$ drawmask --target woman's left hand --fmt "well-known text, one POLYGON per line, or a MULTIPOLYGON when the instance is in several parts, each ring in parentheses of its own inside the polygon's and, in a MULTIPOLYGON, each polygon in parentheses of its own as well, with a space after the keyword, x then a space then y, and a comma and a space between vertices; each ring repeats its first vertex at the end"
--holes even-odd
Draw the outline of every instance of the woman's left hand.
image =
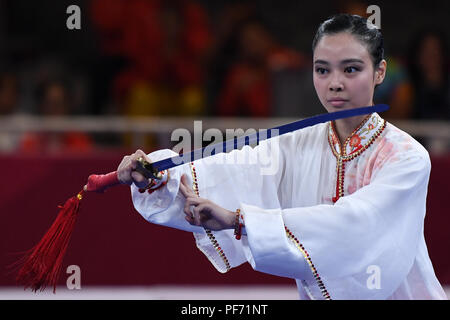
POLYGON ((185 218, 190 224, 200 226, 210 230, 214 230, 233 229, 234 227, 236 213, 225 209, 206 199, 198 197, 189 185, 187 177, 184 174, 181 178, 180 190, 186 199, 184 210, 185 218))

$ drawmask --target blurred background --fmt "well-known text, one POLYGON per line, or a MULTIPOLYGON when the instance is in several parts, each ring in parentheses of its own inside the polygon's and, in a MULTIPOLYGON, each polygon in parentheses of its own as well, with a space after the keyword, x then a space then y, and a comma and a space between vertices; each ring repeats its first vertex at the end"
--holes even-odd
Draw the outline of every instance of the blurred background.
MULTIPOLYGON (((450 1, 314 1, 200 1, 118 0, 50 1, 0 0, 0 165, 3 169, 0 200, 0 290, 6 299, 14 285, 14 275, 7 266, 17 260, 18 254, 34 245, 48 228, 57 213, 57 205, 80 190, 89 174, 114 171, 124 155, 139 148, 148 153, 156 149, 173 147, 179 141, 171 141, 171 134, 177 127, 193 130, 193 120, 203 120, 203 130, 210 128, 266 128, 324 112, 313 87, 311 42, 318 25, 332 14, 343 12, 369 16, 366 8, 374 3, 380 7, 388 68, 386 80, 376 91, 375 103, 388 103, 391 107, 384 117, 419 140, 430 152, 432 166, 425 231, 429 251, 439 280, 450 287, 450 256, 449 211, 444 202, 450 178, 450 113, 449 42, 450 1), (80 8, 81 29, 70 30, 65 23, 72 14, 65 11, 73 3, 80 8)), ((87 197, 83 204, 85 214, 80 215, 65 264, 79 265, 82 271, 82 284, 88 286, 173 286, 180 288, 191 285, 251 285, 286 286, 288 295, 268 290, 268 297, 295 297, 295 287, 291 280, 253 272, 249 266, 242 266, 224 275, 217 273, 195 246, 192 235, 148 224, 133 210, 128 188, 113 188, 105 194, 87 197)), ((249 289, 249 297, 256 297, 258 290, 249 289)), ((173 297, 160 292, 160 298, 173 297)), ((64 290, 65 275, 60 280, 64 290)))

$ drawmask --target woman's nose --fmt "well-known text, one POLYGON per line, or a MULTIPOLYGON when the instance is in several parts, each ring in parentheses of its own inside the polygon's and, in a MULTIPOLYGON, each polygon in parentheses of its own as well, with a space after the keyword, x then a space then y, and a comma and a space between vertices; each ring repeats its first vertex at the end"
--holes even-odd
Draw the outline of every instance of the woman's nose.
POLYGON ((329 87, 329 90, 332 91, 339 92, 343 90, 343 85, 341 84, 337 85, 334 85, 329 87))
POLYGON ((337 91, 335 92, 341 91, 345 88, 344 87, 343 83, 338 75, 335 75, 331 80, 329 84, 329 90, 332 91, 337 91))

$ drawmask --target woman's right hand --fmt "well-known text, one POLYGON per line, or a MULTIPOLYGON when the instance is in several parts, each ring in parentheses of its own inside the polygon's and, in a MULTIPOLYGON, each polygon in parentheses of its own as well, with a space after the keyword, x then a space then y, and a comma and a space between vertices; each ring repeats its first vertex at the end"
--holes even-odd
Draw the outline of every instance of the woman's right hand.
POLYGON ((123 158, 117 169, 117 175, 118 179, 121 183, 130 185, 134 183, 138 188, 143 188, 147 187, 149 183, 149 179, 145 178, 142 174, 136 171, 137 163, 138 158, 142 157, 151 164, 150 160, 147 156, 142 150, 137 150, 134 154, 128 155, 123 158))

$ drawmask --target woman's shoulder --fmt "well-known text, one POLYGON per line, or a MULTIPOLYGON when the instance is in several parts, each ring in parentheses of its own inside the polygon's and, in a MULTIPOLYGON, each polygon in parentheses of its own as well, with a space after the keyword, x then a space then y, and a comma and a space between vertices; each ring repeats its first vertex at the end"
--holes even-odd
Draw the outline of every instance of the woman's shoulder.
POLYGON ((386 125, 385 133, 383 137, 385 141, 385 144, 390 144, 397 153, 402 155, 406 157, 417 157, 421 158, 429 163, 429 154, 427 150, 415 139, 411 135, 406 132, 395 126, 391 123, 387 122, 386 125))

